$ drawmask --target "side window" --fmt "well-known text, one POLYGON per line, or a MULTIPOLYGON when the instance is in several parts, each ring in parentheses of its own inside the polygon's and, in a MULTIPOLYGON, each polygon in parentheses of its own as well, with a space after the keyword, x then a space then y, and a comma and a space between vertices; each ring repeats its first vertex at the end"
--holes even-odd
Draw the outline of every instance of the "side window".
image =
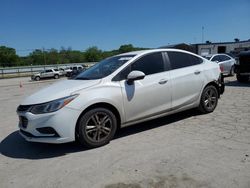
POLYGON ((164 64, 161 51, 156 53, 154 53, 147 55, 146 55, 137 60, 131 65, 128 66, 124 69, 117 75, 113 78, 113 81, 118 81, 125 80, 130 72, 134 70, 136 70, 141 71, 145 73, 145 75, 148 75, 165 71, 164 66, 164 64))
POLYGON ((225 55, 221 55, 221 61, 227 61, 231 59, 229 57, 225 55))
POLYGON ((220 56, 218 55, 216 56, 215 56, 210 60, 214 62, 216 61, 221 62, 220 56))
POLYGON ((172 69, 175 69, 182 68, 190 66, 197 65, 203 62, 204 61, 200 58, 193 55, 181 52, 170 52, 172 51, 168 52, 168 54, 171 64, 172 69))
POLYGON ((190 65, 197 65, 203 63, 203 59, 193 55, 187 54, 189 57, 190 65))
POLYGON ((134 62, 131 66, 131 71, 136 70, 141 71, 145 73, 145 75, 148 75, 156 73, 163 72, 164 70, 164 64, 161 51, 156 53, 154 53, 146 55, 142 57, 138 60, 134 62))

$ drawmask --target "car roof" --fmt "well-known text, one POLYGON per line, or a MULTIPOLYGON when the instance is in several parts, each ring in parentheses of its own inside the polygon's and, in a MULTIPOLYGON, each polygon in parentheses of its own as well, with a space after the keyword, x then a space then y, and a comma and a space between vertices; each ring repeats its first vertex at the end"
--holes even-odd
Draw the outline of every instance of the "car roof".
POLYGON ((209 54, 204 56, 209 57, 211 57, 217 55, 224 55, 228 56, 228 54, 224 53, 218 53, 214 54, 209 54))
MULTIPOLYGON (((189 53, 193 54, 193 53, 188 51, 177 49, 170 48, 167 48, 163 49, 152 49, 146 50, 134 51, 121 54, 117 55, 118 56, 129 55, 133 55, 135 56, 147 53, 154 52, 170 51, 181 52, 189 53)), ((195 55, 197 55, 196 53, 195 55)))

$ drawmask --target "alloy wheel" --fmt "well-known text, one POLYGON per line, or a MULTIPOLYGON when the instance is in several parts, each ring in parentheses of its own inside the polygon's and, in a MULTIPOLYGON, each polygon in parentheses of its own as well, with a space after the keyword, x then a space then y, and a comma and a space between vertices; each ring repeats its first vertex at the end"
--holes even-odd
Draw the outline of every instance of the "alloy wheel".
POLYGON ((100 142, 106 139, 110 135, 112 128, 112 121, 110 116, 104 112, 96 112, 88 119, 85 128, 85 132, 89 140, 93 142, 100 142))
POLYGON ((206 108, 210 110, 214 108, 215 108, 217 101, 217 95, 214 89, 212 88, 210 89, 208 89, 205 94, 204 100, 204 104, 206 108))

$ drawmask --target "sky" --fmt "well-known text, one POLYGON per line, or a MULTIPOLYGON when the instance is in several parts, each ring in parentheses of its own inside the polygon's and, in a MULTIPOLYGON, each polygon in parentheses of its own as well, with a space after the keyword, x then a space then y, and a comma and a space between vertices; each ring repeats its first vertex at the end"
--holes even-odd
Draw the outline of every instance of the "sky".
POLYGON ((36 49, 49 49, 54 48, 59 50, 63 47, 83 51, 92 46, 96 46, 102 50, 108 50, 117 49, 124 44, 132 44, 137 47, 143 47, 154 48, 170 44, 185 43, 202 43, 202 27, 204 28, 203 33, 203 41, 208 40, 212 42, 224 42, 233 41, 235 37, 241 40, 246 40, 250 39, 250 0, 211 0, 207 1, 197 0, 0 0, 0 46, 2 45, 15 48, 19 55, 24 56, 36 49))

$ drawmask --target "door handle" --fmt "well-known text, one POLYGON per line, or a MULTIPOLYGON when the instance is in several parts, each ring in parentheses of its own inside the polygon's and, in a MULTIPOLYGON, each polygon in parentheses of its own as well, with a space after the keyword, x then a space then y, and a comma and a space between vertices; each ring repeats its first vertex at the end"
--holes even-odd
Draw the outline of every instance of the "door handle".
POLYGON ((159 81, 159 84, 164 84, 168 82, 168 80, 164 79, 163 79, 159 81))
POLYGON ((198 70, 193 73, 196 75, 197 75, 201 73, 201 71, 198 71, 198 70))

